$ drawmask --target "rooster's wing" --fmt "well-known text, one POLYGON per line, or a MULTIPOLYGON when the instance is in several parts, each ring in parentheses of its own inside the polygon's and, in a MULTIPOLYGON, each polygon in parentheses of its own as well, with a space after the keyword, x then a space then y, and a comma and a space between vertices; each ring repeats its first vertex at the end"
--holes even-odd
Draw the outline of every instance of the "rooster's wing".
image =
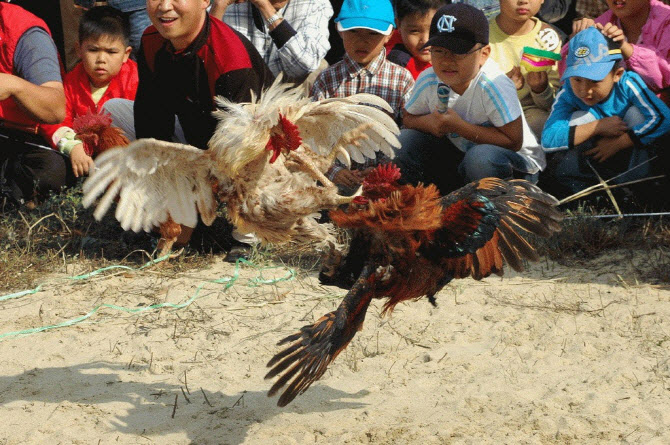
POLYGON ((495 178, 486 178, 467 185, 442 198, 441 203, 444 209, 442 215, 442 227, 435 232, 434 240, 423 247, 421 253, 424 257, 440 263, 453 278, 463 278, 469 276, 480 279, 494 273, 501 274, 504 261, 517 271, 523 271, 522 259, 537 260, 538 256, 535 250, 524 236, 530 234, 546 237, 560 230, 562 215, 555 207, 559 202, 534 185, 524 180, 516 180, 506 181, 495 178))
POLYGON ((225 182, 227 180, 214 170, 209 153, 191 146, 152 139, 140 139, 126 147, 109 150, 99 156, 95 161, 96 167, 83 186, 84 196, 83 203, 85 207, 91 206, 99 196, 102 196, 94 213, 95 218, 101 220, 118 194, 119 198, 115 215, 125 230, 148 231, 171 218, 177 223, 195 228, 199 214, 206 225, 210 225, 216 217, 217 202, 212 188, 212 184, 225 182))
MULTIPOLYGON (((365 131, 368 138, 346 147, 351 159, 362 164, 366 158, 374 159, 380 150, 390 158, 394 158, 394 150, 400 146, 398 139, 399 129, 395 121, 389 116, 394 112, 386 101, 375 95, 363 93, 341 98, 332 98, 316 101, 304 96, 303 87, 292 88, 289 84, 281 83, 281 76, 277 80, 259 97, 252 96, 252 103, 236 103, 221 97, 217 97, 218 110, 214 114, 221 120, 209 145, 221 151, 219 155, 233 171, 238 171, 244 163, 263 152, 271 134, 270 129, 278 123, 280 114, 297 126, 301 137, 306 146, 321 156, 327 156, 343 134, 366 123, 369 127, 365 131)), ((347 162, 341 155, 337 157, 343 162, 347 162)))

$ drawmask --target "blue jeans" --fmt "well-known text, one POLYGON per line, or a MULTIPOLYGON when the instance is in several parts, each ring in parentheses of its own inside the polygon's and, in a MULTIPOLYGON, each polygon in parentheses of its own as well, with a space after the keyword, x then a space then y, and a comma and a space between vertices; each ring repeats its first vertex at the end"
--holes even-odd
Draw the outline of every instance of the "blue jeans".
POLYGON ((401 147, 394 161, 401 170, 402 182, 416 184, 420 182, 435 184, 440 190, 442 194, 446 194, 470 182, 487 177, 497 177, 503 179, 522 178, 536 183, 538 175, 530 173, 525 159, 514 151, 497 146, 488 144, 477 145, 471 148, 465 153, 461 152, 447 137, 438 138, 430 134, 411 129, 403 129, 399 137, 401 147))
MULTIPOLYGON (((134 101, 118 98, 108 100, 103 106, 103 109, 111 115, 112 119, 112 126, 120 128, 131 142, 137 139, 135 130, 134 117, 134 101)), ((173 141, 185 144, 188 144, 185 137, 181 126, 177 117, 175 115, 175 129, 173 137, 173 141)))

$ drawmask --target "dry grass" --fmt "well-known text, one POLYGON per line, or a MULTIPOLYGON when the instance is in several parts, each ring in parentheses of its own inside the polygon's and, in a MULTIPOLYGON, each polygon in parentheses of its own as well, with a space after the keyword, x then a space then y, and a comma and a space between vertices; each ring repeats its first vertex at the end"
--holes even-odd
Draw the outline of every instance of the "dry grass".
MULTIPOLYGON (((19 210, 0 215, 0 290, 32 287, 38 283, 43 275, 56 271, 65 271, 71 264, 78 264, 77 269, 93 269, 115 264, 135 266, 146 263, 154 253, 156 241, 154 236, 144 233, 124 232, 110 211, 100 223, 93 218, 92 209, 84 209, 81 204, 81 189, 77 187, 59 195, 50 198, 32 211, 19 210)), ((197 250, 190 250, 166 264, 166 270, 178 270, 199 266, 211 261, 211 257, 197 250)))

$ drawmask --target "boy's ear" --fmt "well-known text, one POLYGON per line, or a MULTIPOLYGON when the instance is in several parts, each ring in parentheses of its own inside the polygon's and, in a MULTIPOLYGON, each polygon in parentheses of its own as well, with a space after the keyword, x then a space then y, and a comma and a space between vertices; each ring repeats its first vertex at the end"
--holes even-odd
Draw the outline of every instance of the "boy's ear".
POLYGON ((81 60, 83 57, 82 58, 81 43, 78 41, 76 41, 75 44, 75 52, 77 56, 77 58, 81 60))
POLYGON ((127 46, 125 50, 125 51, 123 59, 123 63, 125 63, 128 59, 132 51, 132 47, 131 46, 127 46))
POLYGON ((389 41, 391 38, 393 34, 393 32, 389 33, 391 34, 385 36, 384 41, 384 45, 389 42, 389 41))
POLYGON ((482 66, 488 59, 490 55, 491 51, 491 47, 488 43, 479 51, 480 53, 480 60, 482 66))
POLYGON ((620 67, 616 69, 613 76, 613 80, 614 82, 618 82, 624 73, 625 71, 626 70, 622 67, 620 67))

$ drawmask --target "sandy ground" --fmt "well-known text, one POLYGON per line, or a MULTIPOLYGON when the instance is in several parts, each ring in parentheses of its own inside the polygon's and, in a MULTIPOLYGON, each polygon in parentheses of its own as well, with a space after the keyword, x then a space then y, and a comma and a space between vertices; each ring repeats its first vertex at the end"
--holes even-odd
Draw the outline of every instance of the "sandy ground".
MULTIPOLYGON (((72 269, 47 278, 41 292, 0 302, 0 334, 58 323, 87 313, 102 302, 137 309, 161 302, 182 303, 198 292, 198 299, 186 308, 149 310, 138 315, 105 308, 78 325, 0 341, 0 444, 227 444, 378 443, 382 444, 619 443, 668 444, 670 440, 670 288, 635 282, 630 257, 611 255, 587 266, 566 268, 547 261, 532 265, 526 273, 480 281, 458 280, 439 293, 437 309, 425 301, 399 305, 392 317, 380 318, 381 303, 372 305, 364 329, 338 358, 321 381, 283 410, 266 393, 272 382, 263 379, 268 359, 278 350, 275 342, 336 307, 343 291, 319 285, 315 272, 296 271, 296 278, 265 286, 249 280, 259 277, 259 271, 245 266, 232 286, 207 282, 232 276, 235 268, 218 260, 209 268, 169 277, 155 269, 72 282, 60 278, 76 273, 72 269)), ((261 272, 266 279, 285 277, 289 269, 282 266, 261 272)))

